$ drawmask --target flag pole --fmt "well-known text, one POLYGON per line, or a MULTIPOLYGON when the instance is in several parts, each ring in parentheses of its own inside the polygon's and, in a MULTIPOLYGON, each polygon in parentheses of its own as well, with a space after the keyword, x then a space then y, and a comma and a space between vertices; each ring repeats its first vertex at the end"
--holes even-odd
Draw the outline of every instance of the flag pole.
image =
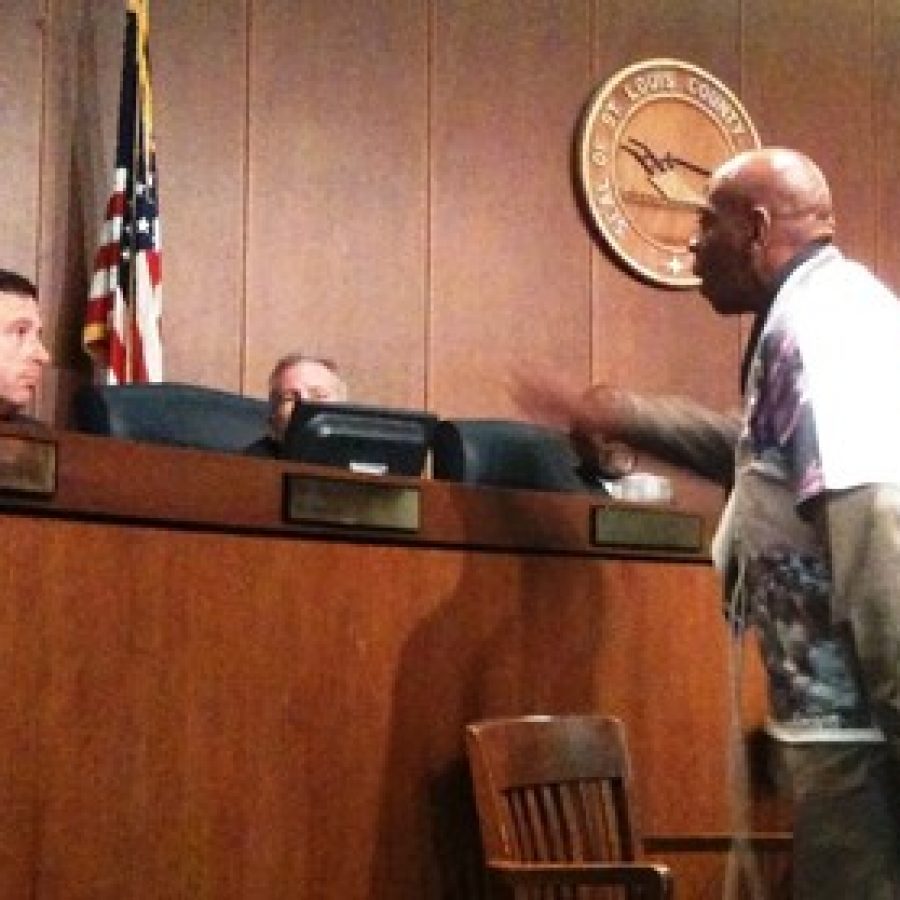
MULTIPOLYGON (((125 333, 126 351, 126 379, 129 383, 135 381, 134 360, 134 334, 136 326, 137 282, 137 230, 136 225, 137 195, 137 168, 139 164, 141 107, 140 100, 140 82, 138 78, 136 89, 136 100, 133 111, 134 117, 130 163, 129 167, 130 177, 130 188, 128 201, 131 209, 128 243, 129 262, 128 271, 129 276, 127 290, 125 333)), ((140 31, 138 14, 136 10, 135 66, 139 66, 140 52, 140 31)), ((128 6, 133 9, 133 3, 129 0, 128 6)))
POLYGON ((126 0, 126 11, 134 12, 135 20, 134 63, 135 69, 135 101, 133 109, 133 122, 131 155, 129 169, 131 183, 129 201, 131 210, 128 240, 129 264, 129 281, 127 292, 125 332, 126 350, 126 381, 131 382, 136 381, 134 340, 137 327, 137 306, 138 296, 137 273, 138 233, 137 225, 138 175, 142 151, 142 123, 143 113, 141 68, 143 28, 141 5, 140 0, 126 0))

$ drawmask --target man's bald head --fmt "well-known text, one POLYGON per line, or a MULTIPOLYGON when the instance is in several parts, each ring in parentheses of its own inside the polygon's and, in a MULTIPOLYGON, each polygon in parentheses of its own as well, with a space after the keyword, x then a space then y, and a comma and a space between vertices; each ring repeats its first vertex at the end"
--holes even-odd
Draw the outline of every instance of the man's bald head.
POLYGON ((700 233, 694 243, 696 274, 702 279, 701 291, 716 310, 725 313, 755 312, 764 307, 780 270, 803 250, 815 242, 831 239, 834 233, 834 219, 830 188, 819 167, 806 156, 796 151, 779 148, 767 148, 744 152, 726 162, 714 172, 710 181, 707 204, 700 217, 700 233))
POLYGON ((765 148, 741 153, 723 164, 713 175, 710 185, 710 197, 717 195, 726 200, 731 199, 748 207, 765 210, 771 219, 793 235, 793 239, 801 244, 811 240, 834 236, 834 215, 830 188, 820 168, 808 157, 796 151, 783 148, 765 148))

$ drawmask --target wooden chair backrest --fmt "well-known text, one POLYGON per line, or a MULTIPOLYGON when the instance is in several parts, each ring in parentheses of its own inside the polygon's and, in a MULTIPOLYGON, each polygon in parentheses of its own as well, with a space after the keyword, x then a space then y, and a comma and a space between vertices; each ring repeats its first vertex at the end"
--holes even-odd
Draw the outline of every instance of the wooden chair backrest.
POLYGON ((624 728, 617 718, 594 715, 573 716, 536 716, 487 720, 468 725, 466 738, 482 836, 488 861, 547 862, 632 862, 642 856, 630 788, 631 770, 624 728))

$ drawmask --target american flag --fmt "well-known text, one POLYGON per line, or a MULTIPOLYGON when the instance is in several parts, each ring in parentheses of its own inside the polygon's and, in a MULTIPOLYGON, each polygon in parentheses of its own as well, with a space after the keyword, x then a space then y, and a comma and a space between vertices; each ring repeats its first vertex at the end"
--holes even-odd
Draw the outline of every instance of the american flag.
POLYGON ((152 129, 152 100, 148 44, 149 30, 149 0, 126 0, 126 22, 114 180, 96 254, 83 334, 84 347, 94 361, 96 380, 105 384, 162 381, 160 232, 155 152, 152 129))

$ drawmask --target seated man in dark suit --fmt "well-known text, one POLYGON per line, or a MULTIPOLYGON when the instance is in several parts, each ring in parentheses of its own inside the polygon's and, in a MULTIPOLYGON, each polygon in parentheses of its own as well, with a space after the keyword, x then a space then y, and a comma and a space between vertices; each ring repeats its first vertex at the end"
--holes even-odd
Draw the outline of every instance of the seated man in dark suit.
POLYGON ((37 304, 37 289, 33 283, 22 275, 0 268, 0 422, 32 422, 23 412, 32 401, 42 376, 43 367, 51 360, 43 343, 41 320, 37 304))
POLYGON ((305 400, 332 402, 347 401, 348 392, 346 384, 340 375, 336 364, 329 359, 294 353, 281 358, 275 365, 269 377, 269 434, 247 447, 245 453, 252 456, 279 458, 286 430, 296 404, 305 400))

